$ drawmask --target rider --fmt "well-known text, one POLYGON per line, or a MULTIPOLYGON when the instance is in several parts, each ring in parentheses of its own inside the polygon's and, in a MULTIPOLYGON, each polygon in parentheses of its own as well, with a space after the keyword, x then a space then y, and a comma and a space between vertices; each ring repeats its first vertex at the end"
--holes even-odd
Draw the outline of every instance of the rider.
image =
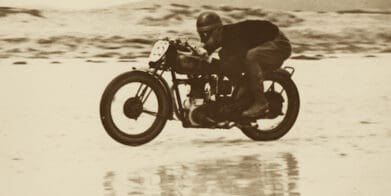
POLYGON ((219 52, 220 59, 219 63, 219 67, 224 74, 228 76, 231 80, 238 81, 243 70, 246 74, 250 91, 254 98, 252 105, 243 112, 241 116, 248 117, 258 117, 268 112, 269 105, 264 94, 264 88, 263 83, 265 71, 274 70, 280 67, 284 61, 291 55, 291 45, 289 41, 277 26, 268 21, 262 20, 247 20, 232 24, 223 25, 220 16, 213 12, 208 11, 200 14, 197 19, 197 30, 200 36, 201 40, 209 54, 213 53, 216 49, 221 48, 219 52))

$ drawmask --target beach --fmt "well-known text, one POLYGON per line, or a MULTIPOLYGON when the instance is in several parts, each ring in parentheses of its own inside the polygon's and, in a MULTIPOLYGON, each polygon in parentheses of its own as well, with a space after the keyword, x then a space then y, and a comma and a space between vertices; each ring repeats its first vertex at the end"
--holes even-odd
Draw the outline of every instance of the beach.
POLYGON ((386 195, 390 192, 391 163, 391 81, 390 26, 386 23, 390 18, 388 11, 323 12, 264 10, 255 8, 215 7, 202 7, 220 12, 226 22, 240 20, 251 12, 253 18, 262 17, 275 20, 287 33, 294 45, 294 55, 283 64, 295 67, 296 71, 293 77, 299 90, 301 101, 300 113, 296 123, 286 135, 277 141, 267 142, 255 142, 249 139, 237 128, 230 130, 185 129, 178 120, 169 121, 160 135, 150 143, 137 147, 122 146, 107 135, 100 121, 99 110, 100 98, 106 86, 114 77, 135 67, 145 66, 147 57, 154 41, 160 36, 172 36, 179 35, 196 39, 193 18, 202 8, 187 9, 186 5, 136 5, 140 7, 119 7, 82 11, 35 10, 30 8, 0 8, 0 25, 7 27, 0 32, 0 87, 1 91, 0 112, 0 184, 0 195, 14 196, 25 195, 249 195, 386 195), (334 28, 324 28, 332 24, 334 28))

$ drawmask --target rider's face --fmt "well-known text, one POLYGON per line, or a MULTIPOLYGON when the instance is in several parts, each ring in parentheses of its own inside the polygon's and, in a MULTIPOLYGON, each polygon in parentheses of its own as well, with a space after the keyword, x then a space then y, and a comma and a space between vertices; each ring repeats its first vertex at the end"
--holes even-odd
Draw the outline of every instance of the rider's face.
POLYGON ((206 35, 206 39, 205 41, 201 41, 205 44, 205 48, 209 51, 207 52, 211 52, 220 47, 221 47, 222 41, 222 33, 221 29, 218 29, 214 30, 206 35))
POLYGON ((208 41, 214 30, 211 30, 207 31, 199 32, 200 38, 201 38, 201 42, 206 43, 208 41))

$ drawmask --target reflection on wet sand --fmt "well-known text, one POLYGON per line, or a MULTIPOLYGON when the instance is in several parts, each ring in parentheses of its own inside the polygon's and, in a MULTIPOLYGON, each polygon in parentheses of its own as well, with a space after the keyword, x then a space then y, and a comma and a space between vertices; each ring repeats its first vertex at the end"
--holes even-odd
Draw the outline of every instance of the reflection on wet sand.
POLYGON ((257 155, 240 157, 235 159, 222 159, 203 161, 187 164, 182 164, 156 167, 156 170, 143 170, 136 173, 123 174, 110 171, 105 174, 103 183, 105 194, 110 196, 117 195, 284 195, 295 196, 300 195, 297 189, 297 184, 299 177, 299 172, 298 163, 295 157, 289 153, 285 153, 266 160, 257 155))

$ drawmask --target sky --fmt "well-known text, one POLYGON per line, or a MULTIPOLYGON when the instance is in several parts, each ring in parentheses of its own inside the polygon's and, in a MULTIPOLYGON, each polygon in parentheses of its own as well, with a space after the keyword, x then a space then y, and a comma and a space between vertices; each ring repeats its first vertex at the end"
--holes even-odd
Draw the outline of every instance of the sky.
MULTIPOLYGON (((255 5, 259 7, 287 10, 324 10, 357 9, 377 8, 386 9, 391 9, 391 0, 212 0, 154 0, 155 2, 162 3, 182 3, 184 2, 192 4, 214 4, 212 5, 228 4, 236 6, 242 6, 246 7, 255 5)), ((101 8, 135 2, 140 1, 151 1, 149 0, 0 0, 0 6, 10 6, 40 8, 70 9, 86 9, 101 8)))

